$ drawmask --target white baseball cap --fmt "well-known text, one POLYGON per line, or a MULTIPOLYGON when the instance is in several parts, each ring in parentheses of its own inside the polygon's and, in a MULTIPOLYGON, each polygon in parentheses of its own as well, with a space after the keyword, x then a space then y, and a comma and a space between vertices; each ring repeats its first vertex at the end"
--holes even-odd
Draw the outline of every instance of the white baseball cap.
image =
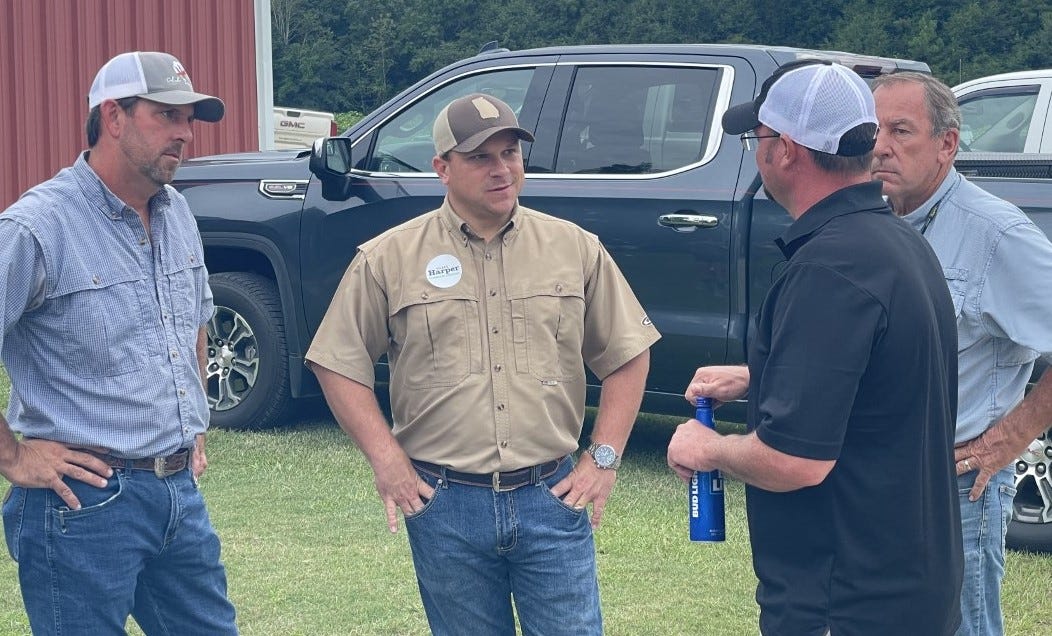
POLYGON ((224 102, 216 97, 194 92, 189 75, 180 62, 172 55, 160 52, 130 52, 120 54, 108 61, 97 73, 88 95, 89 110, 107 99, 120 99, 128 97, 139 97, 164 104, 177 105, 194 104, 194 118, 210 122, 222 120, 225 110, 224 102))
POLYGON ((754 129, 762 124, 804 146, 824 153, 845 156, 859 156, 871 151, 875 144, 877 122, 874 100, 870 88, 860 76, 843 65, 824 60, 799 60, 779 67, 764 83, 760 93, 755 100, 737 105, 727 110, 722 117, 723 128, 729 134, 738 135, 754 129), (844 134, 863 124, 872 124, 872 136, 862 143, 841 142, 844 134))

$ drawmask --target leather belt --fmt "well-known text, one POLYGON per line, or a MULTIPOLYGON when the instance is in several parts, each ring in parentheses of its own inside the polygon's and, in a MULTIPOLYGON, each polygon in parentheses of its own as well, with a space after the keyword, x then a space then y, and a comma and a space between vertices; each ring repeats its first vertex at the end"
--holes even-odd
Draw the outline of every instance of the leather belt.
POLYGON ((565 457, 542 464, 510 471, 481 474, 459 472, 433 463, 416 460, 412 460, 413 465, 420 470, 436 477, 443 478, 451 482, 472 486, 489 487, 498 492, 504 492, 513 490, 522 486, 535 484, 555 473, 565 459, 565 457))
POLYGON ((120 468, 153 471, 157 478, 162 479, 170 476, 183 470, 188 466, 190 454, 189 449, 183 449, 167 457, 162 457, 135 459, 117 457, 112 455, 88 451, 84 451, 98 458, 111 467, 120 468))

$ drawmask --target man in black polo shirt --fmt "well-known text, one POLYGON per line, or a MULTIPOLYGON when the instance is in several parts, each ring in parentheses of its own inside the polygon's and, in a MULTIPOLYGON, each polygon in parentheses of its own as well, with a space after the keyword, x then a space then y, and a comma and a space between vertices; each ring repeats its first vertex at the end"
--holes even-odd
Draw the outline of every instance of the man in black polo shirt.
POLYGON ((881 183, 870 180, 869 168, 877 125, 873 100, 865 81, 843 66, 813 61, 784 66, 766 81, 756 100, 729 109, 722 120, 726 133, 741 135, 746 148, 754 148, 766 192, 786 208, 795 221, 777 242, 788 262, 760 307, 749 348, 748 367, 704 367, 697 371, 686 393, 688 400, 703 395, 723 402, 749 395, 748 434, 721 436, 692 420, 679 426, 668 448, 668 464, 685 480, 695 470, 718 470, 747 483, 747 504, 762 634, 790 635, 952 635, 960 622, 959 598, 963 563, 952 446, 956 406, 956 331, 953 307, 938 261, 920 234, 896 218, 881 198, 881 183))

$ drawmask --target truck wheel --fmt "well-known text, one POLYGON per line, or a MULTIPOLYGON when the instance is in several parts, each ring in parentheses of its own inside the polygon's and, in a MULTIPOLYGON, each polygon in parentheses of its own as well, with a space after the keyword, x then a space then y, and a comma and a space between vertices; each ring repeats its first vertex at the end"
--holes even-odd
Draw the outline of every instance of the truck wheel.
POLYGON ((207 380, 207 396, 213 426, 232 429, 267 429, 284 423, 291 401, 284 323, 279 294, 273 282, 259 275, 237 272, 211 274, 209 281, 214 296, 215 314, 207 325, 208 349, 207 380))
POLYGON ((1017 492, 1014 502, 1013 519, 1008 528, 1006 540, 1007 545, 1015 549, 1052 552, 1052 428, 1042 436, 1036 439, 1016 461, 1016 484, 1017 492))

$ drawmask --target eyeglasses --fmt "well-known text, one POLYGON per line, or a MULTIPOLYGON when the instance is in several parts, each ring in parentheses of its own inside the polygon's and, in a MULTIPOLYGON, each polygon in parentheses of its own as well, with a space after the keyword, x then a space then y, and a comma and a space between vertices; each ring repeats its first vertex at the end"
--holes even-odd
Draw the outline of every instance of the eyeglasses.
POLYGON ((744 149, 749 151, 756 150, 759 144, 757 140, 765 138, 775 138, 780 137, 780 133, 773 133, 775 134, 761 135, 757 135, 741 134, 739 138, 744 149))

